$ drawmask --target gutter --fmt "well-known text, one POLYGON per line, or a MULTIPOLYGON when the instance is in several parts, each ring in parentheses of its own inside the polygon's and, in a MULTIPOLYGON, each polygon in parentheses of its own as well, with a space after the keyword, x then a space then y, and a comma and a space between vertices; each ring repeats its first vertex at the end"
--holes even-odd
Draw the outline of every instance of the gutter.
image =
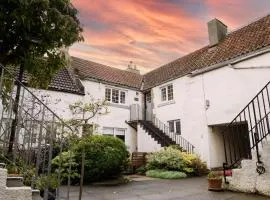
POLYGON ((257 56, 260 55, 270 52, 270 46, 267 46, 259 50, 254 52, 254 51, 246 55, 241 56, 216 64, 205 68, 196 70, 188 74, 190 75, 187 76, 192 77, 211 71, 222 67, 223 67, 227 65, 232 65, 240 62, 257 56))

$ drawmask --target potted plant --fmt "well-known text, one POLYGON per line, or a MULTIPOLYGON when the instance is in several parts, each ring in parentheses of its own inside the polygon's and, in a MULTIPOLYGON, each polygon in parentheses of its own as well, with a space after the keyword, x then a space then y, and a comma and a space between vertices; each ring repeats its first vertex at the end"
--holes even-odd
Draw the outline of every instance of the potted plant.
POLYGON ((216 173, 212 171, 212 173, 211 171, 208 175, 208 190, 213 191, 221 191, 222 189, 222 177, 216 173))
POLYGON ((51 175, 41 175, 37 178, 36 182, 36 186, 40 191, 40 195, 43 199, 44 195, 44 194, 46 187, 48 190, 48 200, 55 200, 56 198, 56 189, 58 188, 59 184, 58 180, 57 179, 57 175, 53 174, 51 175))

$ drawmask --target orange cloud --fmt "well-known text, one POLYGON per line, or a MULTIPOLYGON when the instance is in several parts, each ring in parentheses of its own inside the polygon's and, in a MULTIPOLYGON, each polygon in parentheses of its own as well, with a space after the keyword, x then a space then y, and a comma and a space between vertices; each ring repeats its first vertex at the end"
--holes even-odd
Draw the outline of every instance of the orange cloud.
MULTIPOLYGON (((237 27, 241 23, 249 19, 250 9, 256 7, 256 11, 252 12, 252 16, 261 14, 262 6, 255 5, 253 0, 152 0, 115 0, 111 1, 95 0, 74 0, 73 4, 77 7, 80 12, 80 19, 84 29, 85 42, 82 44, 76 44, 70 49, 71 54, 80 57, 112 66, 121 68, 125 68, 131 59, 145 72, 168 62, 190 52, 207 44, 207 29, 206 25, 207 21, 215 17, 219 18, 233 28, 237 27), (242 12, 241 8, 245 9, 242 12)), ((257 0, 265 3, 262 5, 270 4, 268 0, 257 0)))

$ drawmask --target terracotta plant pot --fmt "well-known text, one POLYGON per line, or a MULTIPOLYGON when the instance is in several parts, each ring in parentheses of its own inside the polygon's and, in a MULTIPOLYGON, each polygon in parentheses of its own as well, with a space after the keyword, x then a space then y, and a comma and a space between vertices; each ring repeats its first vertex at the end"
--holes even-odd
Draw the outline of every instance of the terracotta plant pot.
POLYGON ((222 179, 213 179, 209 178, 208 181, 208 190, 211 191, 222 191, 222 179))

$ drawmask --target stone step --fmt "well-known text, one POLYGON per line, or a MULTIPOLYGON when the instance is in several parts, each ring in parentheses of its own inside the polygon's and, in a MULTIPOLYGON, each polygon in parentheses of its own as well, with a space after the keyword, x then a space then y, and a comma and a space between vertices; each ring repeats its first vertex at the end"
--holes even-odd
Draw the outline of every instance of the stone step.
POLYGON ((32 191, 30 187, 7 187, 5 193, 6 200, 32 200, 32 191))
POLYGON ((42 200, 41 196, 40 195, 40 191, 38 190, 32 190, 32 200, 42 200))
POLYGON ((7 170, 2 168, 0 168, 0 190, 6 188, 7 176, 7 170))
POLYGON ((13 176, 9 176, 8 175, 7 180, 6 186, 9 187, 22 187, 24 186, 23 181, 23 177, 13 176))

